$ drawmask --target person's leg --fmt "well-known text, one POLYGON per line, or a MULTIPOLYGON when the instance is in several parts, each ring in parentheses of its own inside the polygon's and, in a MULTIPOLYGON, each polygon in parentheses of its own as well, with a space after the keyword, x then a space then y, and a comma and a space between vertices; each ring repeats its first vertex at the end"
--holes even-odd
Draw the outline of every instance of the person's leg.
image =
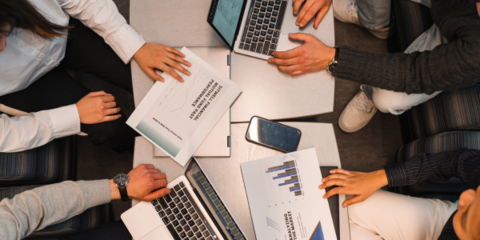
POLYGON ((62 238, 61 240, 131 240, 132 238, 128 230, 122 221, 115 221, 98 227, 93 229, 89 230, 73 235, 62 238))
POLYGON ((358 7, 358 14, 359 22, 366 28, 372 30, 381 30, 387 28, 390 24, 390 20, 391 0, 355 0, 358 7))
MULTIPOLYGON (((364 86, 363 88, 367 96, 371 99, 378 110, 385 113, 390 113, 398 115, 413 107, 429 100, 438 95, 442 91, 438 91, 432 94, 409 94, 391 91, 369 86, 364 86)), ((431 50, 439 45, 447 42, 436 25, 434 25, 417 38, 405 51, 405 53, 409 53, 418 51, 422 52, 431 50)))
POLYGON ((427 199, 408 196, 379 190, 363 202, 352 205, 348 207, 349 220, 354 232, 363 232, 362 234, 356 235, 351 232, 351 236, 352 240, 363 240, 365 236, 378 236, 380 239, 399 240, 437 240, 446 222, 455 211, 457 207, 455 203, 433 199, 427 199), (362 227, 363 230, 357 229, 362 227), (369 235, 368 232, 373 233, 369 235))
POLYGON ((70 17, 70 25, 74 27, 69 32, 69 34, 65 56, 61 63, 61 67, 90 73, 100 78, 126 90, 132 94, 132 85, 130 64, 126 64, 120 59, 109 45, 105 43, 104 39, 92 30, 82 24, 79 20, 70 17))
MULTIPOLYGON (((28 87, 26 89, 0 97, 0 103, 12 108, 27 112, 35 112, 43 110, 52 109, 76 103, 91 91, 85 87, 74 79, 62 68, 55 68, 43 76, 28 87)), ((88 138, 96 145, 106 145, 118 152, 125 151, 133 151, 134 133, 125 123, 127 118, 121 111, 122 117, 114 121, 106 122, 98 124, 81 124, 81 131, 88 134, 88 138)))

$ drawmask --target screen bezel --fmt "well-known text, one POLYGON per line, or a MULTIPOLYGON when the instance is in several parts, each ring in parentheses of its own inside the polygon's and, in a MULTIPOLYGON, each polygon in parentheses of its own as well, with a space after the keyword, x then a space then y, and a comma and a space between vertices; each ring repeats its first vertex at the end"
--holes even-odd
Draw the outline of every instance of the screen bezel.
POLYGON ((289 153, 289 152, 283 149, 278 148, 274 146, 269 145, 256 141, 253 140, 248 137, 249 130, 251 125, 254 118, 256 118, 275 124, 288 128, 296 130, 300 133, 298 141, 295 148, 295 151, 298 150, 298 146, 300 142, 302 136, 302 132, 298 129, 287 125, 276 122, 257 116, 252 116, 252 117, 247 128, 247 130, 245 134, 245 139, 249 142, 261 145, 262 146, 266 147, 280 151, 284 153, 289 153))
MULTIPOLYGON (((196 165, 204 175, 206 179, 221 202, 227 211, 233 221, 244 238, 245 239, 247 239, 245 235, 243 230, 240 227, 240 226, 233 216, 223 200, 220 196, 210 180, 204 170, 199 163, 199 161, 194 157, 190 158, 190 162, 185 170, 184 175, 189 182, 191 187, 195 190, 198 191, 194 186, 195 186, 191 181, 189 177, 187 177, 187 173, 191 170, 192 170, 193 166, 196 165)), ((219 224, 213 215, 202 196, 198 193, 194 191, 196 195, 207 212, 221 234, 224 239, 228 239, 229 238, 225 235, 229 233, 224 232, 223 228, 219 226, 219 224)))
POLYGON ((230 49, 232 52, 235 45, 236 40, 240 29, 240 26, 242 22, 246 4, 246 2, 249 2, 249 0, 244 0, 242 6, 241 11, 235 32, 232 44, 231 46, 218 30, 213 24, 213 21, 216 10, 217 4, 219 0, 212 0, 207 18, 207 21, 209 24, 215 31, 218 35, 230 49))

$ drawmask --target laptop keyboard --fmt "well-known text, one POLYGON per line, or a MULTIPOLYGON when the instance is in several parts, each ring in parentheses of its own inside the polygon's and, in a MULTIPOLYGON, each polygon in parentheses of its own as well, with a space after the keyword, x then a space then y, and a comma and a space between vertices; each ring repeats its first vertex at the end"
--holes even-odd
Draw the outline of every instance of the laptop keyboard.
POLYGON ((202 214, 197 207, 190 194, 185 187, 185 186, 182 182, 171 188, 171 193, 162 198, 155 199, 152 202, 156 210, 175 240, 181 240, 185 239, 194 240, 213 240, 214 238, 211 233, 211 229, 206 223, 202 214))
POLYGON ((284 15, 288 1, 282 0, 252 0, 250 9, 249 17, 246 22, 239 47, 242 49, 261 54, 272 56, 272 52, 276 50, 279 38, 284 15))

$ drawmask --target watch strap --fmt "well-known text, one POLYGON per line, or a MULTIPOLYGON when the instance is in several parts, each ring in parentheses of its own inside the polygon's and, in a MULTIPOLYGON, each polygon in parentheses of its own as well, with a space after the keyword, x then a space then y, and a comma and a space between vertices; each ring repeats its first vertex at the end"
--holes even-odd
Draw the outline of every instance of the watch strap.
POLYGON ((118 187, 118 188, 120 192, 121 200, 124 201, 128 201, 129 199, 128 194, 126 188, 127 187, 118 187))

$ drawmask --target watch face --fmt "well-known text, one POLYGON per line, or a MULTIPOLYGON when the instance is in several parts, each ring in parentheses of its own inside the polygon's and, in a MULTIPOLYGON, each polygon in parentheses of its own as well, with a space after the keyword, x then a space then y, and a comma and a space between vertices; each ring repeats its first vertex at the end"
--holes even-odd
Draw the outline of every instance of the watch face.
POLYGON ((127 184, 129 180, 129 176, 127 174, 121 173, 117 175, 113 178, 114 182, 117 186, 118 187, 125 187, 127 184))

